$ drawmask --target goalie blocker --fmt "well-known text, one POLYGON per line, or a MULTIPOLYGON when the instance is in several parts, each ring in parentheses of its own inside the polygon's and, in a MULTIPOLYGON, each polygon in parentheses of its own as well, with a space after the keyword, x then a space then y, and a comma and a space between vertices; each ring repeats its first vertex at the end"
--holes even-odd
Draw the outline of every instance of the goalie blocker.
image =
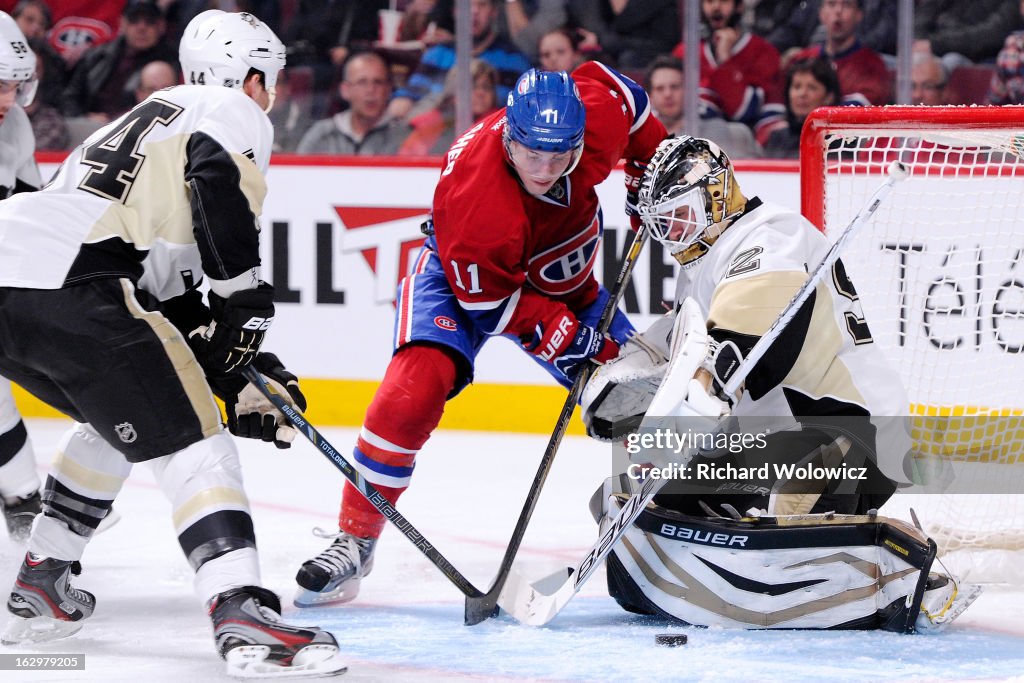
MULTIPOLYGON (((734 519, 687 515, 653 504, 644 511, 608 557, 607 578, 610 595, 628 612, 665 617, 692 625, 758 629, 877 629, 907 633, 944 627, 963 612, 980 593, 980 588, 931 571, 937 545, 920 531, 900 521, 872 515, 803 515, 734 519)), ((602 525, 628 498, 611 492, 593 512, 602 525)), ((610 486, 610 479, 594 499, 597 504, 610 486)))

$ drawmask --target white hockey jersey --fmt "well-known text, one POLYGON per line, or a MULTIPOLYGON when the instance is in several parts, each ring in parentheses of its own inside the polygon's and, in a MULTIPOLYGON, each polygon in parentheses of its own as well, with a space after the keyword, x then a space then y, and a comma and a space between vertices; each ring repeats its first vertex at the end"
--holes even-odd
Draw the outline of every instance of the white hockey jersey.
POLYGON ((156 92, 126 114, 95 132, 70 154, 53 179, 40 192, 17 195, 0 203, 0 286, 54 289, 98 278, 127 277, 161 301, 182 294, 206 276, 228 292, 254 286, 259 274, 259 218, 266 192, 265 178, 273 139, 272 125, 258 105, 241 92, 226 88, 184 85, 156 92))
POLYGON ((9 109, 0 126, 0 199, 4 199, 19 185, 27 189, 38 189, 42 184, 40 173, 34 157, 35 147, 35 139, 28 116, 21 107, 16 104, 9 109))
MULTIPOLYGON (((734 408, 733 415, 783 416, 820 413, 807 411, 809 406, 819 406, 829 414, 842 414, 846 405, 852 413, 894 417, 906 415, 910 404, 896 373, 871 338, 869 321, 864 320, 858 296, 840 260, 817 287, 812 301, 804 309, 811 314, 795 317, 748 378, 744 395, 734 408)), ((755 198, 748 205, 748 210, 731 225, 702 259, 679 274, 676 295, 678 302, 688 295, 697 301, 708 323, 710 335, 718 340, 733 339, 744 353, 767 331, 829 249, 828 239, 799 214, 755 198)))

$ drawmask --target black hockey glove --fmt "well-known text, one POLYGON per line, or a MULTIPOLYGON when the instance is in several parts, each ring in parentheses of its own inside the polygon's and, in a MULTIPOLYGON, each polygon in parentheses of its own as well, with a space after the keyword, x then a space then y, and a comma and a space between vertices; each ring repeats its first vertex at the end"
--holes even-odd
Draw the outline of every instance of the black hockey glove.
MULTIPOLYGON (((277 448, 289 448, 297 432, 285 416, 252 384, 246 383, 234 397, 225 400, 228 429, 235 436, 273 442, 277 448)), ((302 411, 306 410, 307 402, 299 387, 297 377, 286 369, 275 354, 262 352, 255 355, 253 365, 264 377, 275 391, 292 405, 302 411)))
POLYGON ((274 313, 273 287, 266 283, 262 283, 255 289, 241 290, 224 299, 210 291, 208 296, 213 320, 209 325, 195 328, 189 333, 189 344, 206 373, 211 376, 235 372, 253 361, 273 320, 274 313))

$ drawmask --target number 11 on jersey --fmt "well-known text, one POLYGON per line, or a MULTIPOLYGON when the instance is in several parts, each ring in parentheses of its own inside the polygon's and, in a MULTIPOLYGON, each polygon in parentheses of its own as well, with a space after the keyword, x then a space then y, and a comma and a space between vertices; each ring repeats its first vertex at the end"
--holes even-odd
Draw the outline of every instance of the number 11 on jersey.
POLYGON ((468 290, 464 283, 458 263, 454 260, 450 260, 457 286, 471 294, 481 293, 483 291, 480 285, 478 264, 474 263, 467 266, 466 270, 469 275, 470 288, 468 290))

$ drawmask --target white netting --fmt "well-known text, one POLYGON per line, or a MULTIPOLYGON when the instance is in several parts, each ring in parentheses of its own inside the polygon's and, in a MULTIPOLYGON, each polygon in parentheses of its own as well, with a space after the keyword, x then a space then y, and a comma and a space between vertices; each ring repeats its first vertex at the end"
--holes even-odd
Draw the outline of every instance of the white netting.
MULTIPOLYGON (((976 580, 1024 582, 1020 559, 1012 554, 1024 547, 1024 440, 1024 169, 1024 115, 1015 127, 976 129, 961 126, 921 131, 925 126, 905 123, 830 128, 824 138, 823 216, 826 234, 839 234, 878 185, 889 163, 897 158, 909 167, 910 177, 898 186, 841 256, 857 288, 872 335, 901 375, 910 396, 915 449, 947 462, 956 495, 896 496, 885 511, 902 517, 911 504, 949 563, 976 580)), ((926 126, 933 127, 943 113, 938 109, 926 126)))

